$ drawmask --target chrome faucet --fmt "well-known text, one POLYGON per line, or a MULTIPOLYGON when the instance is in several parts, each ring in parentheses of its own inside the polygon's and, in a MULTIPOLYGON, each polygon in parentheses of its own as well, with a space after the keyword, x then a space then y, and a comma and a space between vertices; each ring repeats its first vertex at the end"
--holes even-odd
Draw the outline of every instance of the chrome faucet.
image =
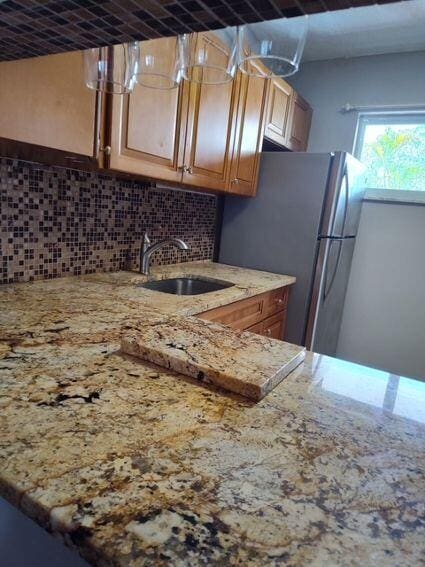
POLYGON ((164 246, 164 245, 171 244, 175 246, 181 250, 189 250, 190 248, 184 241, 178 238, 174 238, 166 239, 160 241, 152 245, 147 233, 145 231, 140 251, 140 272, 145 275, 149 275, 150 267, 150 258, 153 253, 164 246))

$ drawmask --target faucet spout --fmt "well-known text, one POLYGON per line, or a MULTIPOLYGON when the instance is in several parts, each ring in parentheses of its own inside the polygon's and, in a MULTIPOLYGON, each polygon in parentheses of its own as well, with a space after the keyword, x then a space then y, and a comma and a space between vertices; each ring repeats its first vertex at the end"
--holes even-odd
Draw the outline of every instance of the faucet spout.
POLYGON ((181 250, 189 250, 190 248, 184 241, 178 238, 174 238, 164 239, 152 245, 147 233, 145 233, 142 243, 140 257, 140 272, 145 275, 149 275, 150 269, 150 259, 152 254, 164 246, 170 244, 176 247, 181 250))

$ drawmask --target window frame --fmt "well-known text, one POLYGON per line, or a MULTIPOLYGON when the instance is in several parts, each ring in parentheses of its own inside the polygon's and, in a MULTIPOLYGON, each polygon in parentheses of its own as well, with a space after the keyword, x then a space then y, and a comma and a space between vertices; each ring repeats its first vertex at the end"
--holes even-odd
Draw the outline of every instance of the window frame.
MULTIPOLYGON (((368 125, 416 124, 421 123, 425 124, 425 109, 422 111, 418 110, 406 112, 406 111, 380 111, 359 112, 357 119, 357 125, 353 149, 353 153, 356 158, 360 160, 364 142, 365 131, 368 125)), ((365 201, 380 201, 400 203, 425 204, 425 189, 421 191, 412 191, 404 189, 387 189, 372 187, 365 187, 365 201)))

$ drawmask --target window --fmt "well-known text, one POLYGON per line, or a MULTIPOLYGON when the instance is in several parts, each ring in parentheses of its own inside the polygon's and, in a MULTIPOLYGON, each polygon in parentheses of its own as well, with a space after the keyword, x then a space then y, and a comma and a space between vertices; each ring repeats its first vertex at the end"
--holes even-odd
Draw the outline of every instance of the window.
POLYGON ((369 189, 408 191, 425 191, 425 114, 403 114, 370 114, 360 115, 359 121, 355 154, 366 167, 365 178, 365 186, 369 189))

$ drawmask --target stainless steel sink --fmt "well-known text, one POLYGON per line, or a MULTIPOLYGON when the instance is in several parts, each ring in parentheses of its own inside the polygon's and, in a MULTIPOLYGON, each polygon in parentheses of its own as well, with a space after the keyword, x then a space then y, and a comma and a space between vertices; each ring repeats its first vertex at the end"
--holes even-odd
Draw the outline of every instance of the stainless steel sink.
POLYGON ((145 282, 136 286, 160 292, 177 295, 195 295, 207 293, 224 289, 233 286, 234 284, 218 280, 193 277, 181 277, 177 278, 168 279, 145 282))

